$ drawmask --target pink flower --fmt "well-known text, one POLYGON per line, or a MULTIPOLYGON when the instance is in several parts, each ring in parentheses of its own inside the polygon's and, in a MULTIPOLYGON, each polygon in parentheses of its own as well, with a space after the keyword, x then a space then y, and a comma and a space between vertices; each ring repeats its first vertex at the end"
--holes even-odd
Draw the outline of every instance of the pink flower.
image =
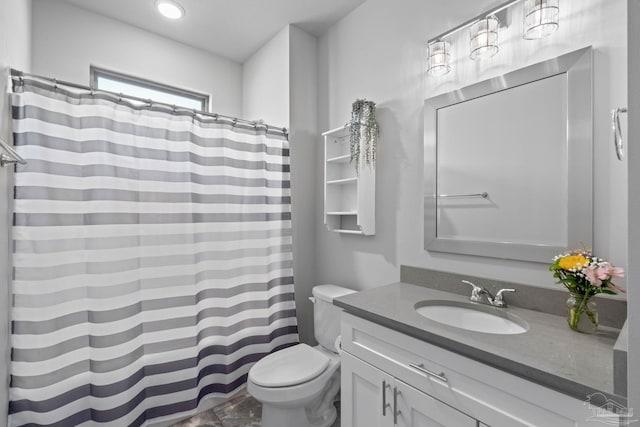
POLYGON ((590 266, 583 270, 583 272, 588 280, 592 286, 600 286, 602 285, 602 281, 596 265, 590 265, 590 266))
POLYGON ((596 272, 598 279, 602 280, 606 280, 610 277, 610 273, 612 266, 608 263, 606 263, 596 267, 596 272))
POLYGON ((599 267, 598 272, 598 278, 602 280, 609 279, 620 278, 624 278, 624 270, 621 268, 612 266, 611 264, 607 262, 599 267))
POLYGON ((622 268, 616 267, 612 267, 610 273, 611 278, 623 278, 624 276, 624 271, 622 268))

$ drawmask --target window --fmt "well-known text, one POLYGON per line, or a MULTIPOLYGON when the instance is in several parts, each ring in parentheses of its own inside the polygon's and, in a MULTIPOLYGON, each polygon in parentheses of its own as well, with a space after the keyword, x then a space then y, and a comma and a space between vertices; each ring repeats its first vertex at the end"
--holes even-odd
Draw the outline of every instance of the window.
POLYGON ((91 66, 90 70, 91 78, 91 86, 97 89, 118 93, 126 94, 132 96, 143 99, 149 99, 159 102, 197 110, 208 111, 209 99, 208 95, 170 86, 131 76, 91 66))

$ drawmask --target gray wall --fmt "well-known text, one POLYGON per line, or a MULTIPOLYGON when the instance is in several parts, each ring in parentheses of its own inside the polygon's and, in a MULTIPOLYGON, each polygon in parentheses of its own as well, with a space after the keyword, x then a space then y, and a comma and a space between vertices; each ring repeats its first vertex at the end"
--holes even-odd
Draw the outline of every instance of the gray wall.
POLYGON ((290 76, 290 49, 289 45, 290 35, 290 30, 288 26, 282 29, 269 41, 244 62, 242 66, 242 85, 243 89, 242 104, 242 110, 243 118, 251 120, 263 119, 267 124, 278 126, 289 126, 290 113, 289 96, 290 90, 289 86, 290 76))
MULTIPOLYGON (((634 142, 628 145, 629 184, 629 264, 628 273, 629 291, 628 310, 629 344, 627 365, 629 369, 628 376, 628 394, 629 398, 628 407, 634 410, 636 420, 640 414, 640 264, 638 260, 640 256, 640 193, 639 189, 640 181, 640 147, 637 143, 640 139, 640 83, 637 78, 629 79, 629 118, 629 131, 627 140, 634 142)), ((628 38, 629 42, 629 76, 640 76, 640 0, 629 0, 628 26, 629 30, 628 38)))
POLYGON ((294 273, 296 284, 296 301, 301 341, 314 345, 313 326, 313 307, 308 298, 311 294, 311 290, 316 284, 316 236, 314 224, 321 217, 319 212, 322 208, 315 205, 316 163, 315 159, 317 127, 317 39, 295 26, 290 26, 290 122, 292 201, 292 210, 294 253, 294 273))
POLYGON ((93 65, 174 86, 212 95, 211 111, 229 116, 240 117, 242 110, 242 66, 238 63, 114 20, 90 12, 58 0, 35 0, 33 4, 33 40, 32 49, 34 73, 80 84, 89 84, 89 66, 93 65))
MULTIPOLYGON (((594 124, 595 137, 594 158, 594 252, 620 266, 627 268, 627 173, 625 164, 617 161, 611 146, 609 114, 610 108, 626 105, 626 2, 622 0, 585 0, 561 3, 561 22, 559 31, 552 36, 538 41, 524 41, 519 34, 522 22, 515 20, 506 32, 501 32, 501 51, 493 58, 478 63, 467 58, 468 41, 461 38, 452 73, 440 78, 425 75, 427 40, 471 18, 497 2, 488 0, 461 0, 454 2, 426 2, 422 0, 369 0, 336 24, 319 41, 319 132, 334 128, 349 120, 351 104, 356 98, 366 98, 377 102, 380 133, 376 182, 376 235, 371 237, 349 236, 328 232, 321 221, 317 221, 318 281, 349 285, 359 289, 371 288, 398 280, 400 264, 416 266, 542 286, 555 286, 546 265, 469 256, 428 253, 423 250, 423 99, 590 45, 594 47, 594 124)), ((316 191, 317 202, 322 202, 321 169, 318 169, 316 191)), ((320 164, 322 157, 318 142, 316 163, 320 164)))
MULTIPOLYGON (((30 48, 31 44, 31 0, 0 0, 0 95, 0 137, 7 141, 11 141, 11 121, 10 102, 7 92, 8 66, 29 71, 31 66, 30 48)), ((8 395, 9 337, 10 284, 11 280, 10 253, 11 202, 12 198, 13 175, 10 167, 0 168, 0 223, 5 225, 0 227, 0 284, 0 426, 6 425, 7 415, 8 395)))
POLYGON ((317 39, 295 26, 289 25, 283 29, 243 63, 243 113, 246 118, 256 119, 261 118, 270 124, 287 127, 289 131, 291 171, 292 225, 294 256, 294 272, 297 312, 301 342, 314 343, 313 330, 313 307, 308 299, 316 282, 315 222, 317 211, 314 195, 315 183, 315 147, 317 131, 317 53, 317 39))

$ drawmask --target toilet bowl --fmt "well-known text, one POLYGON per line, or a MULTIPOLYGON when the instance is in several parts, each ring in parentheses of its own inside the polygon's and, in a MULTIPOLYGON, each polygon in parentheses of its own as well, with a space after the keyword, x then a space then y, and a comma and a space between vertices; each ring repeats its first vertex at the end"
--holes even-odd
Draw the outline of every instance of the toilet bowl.
POLYGON ((330 355, 321 349, 311 347, 305 344, 299 344, 266 356, 275 358, 269 365, 274 368, 272 372, 278 371, 287 372, 287 378, 280 384, 275 380, 267 386, 261 384, 263 379, 260 373, 253 371, 250 375, 247 386, 247 390, 254 398, 262 403, 262 427, 327 427, 333 424, 337 415, 333 400, 339 388, 340 379, 339 374, 339 356, 335 354, 330 355), (294 361, 305 362, 305 357, 316 358, 314 354, 322 356, 326 359, 326 365, 319 373, 315 374, 316 370, 296 365, 294 361))
POLYGON ((262 403, 262 427, 330 427, 338 415, 333 402, 340 388, 340 370, 339 337, 340 309, 332 305, 333 298, 355 292, 348 289, 332 285, 320 285, 313 288, 314 316, 314 329, 319 345, 315 347, 302 343, 275 352, 258 361, 250 370, 247 382, 247 390, 254 398, 262 403))

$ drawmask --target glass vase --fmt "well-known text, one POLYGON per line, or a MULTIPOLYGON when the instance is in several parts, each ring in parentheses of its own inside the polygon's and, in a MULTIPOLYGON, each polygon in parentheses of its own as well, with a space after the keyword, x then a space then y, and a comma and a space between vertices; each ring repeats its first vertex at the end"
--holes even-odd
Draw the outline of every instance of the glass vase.
POLYGON ((567 311, 567 321, 571 329, 583 333, 591 334, 596 332, 598 327, 598 315, 596 302, 590 296, 582 294, 571 293, 566 303, 567 311))

